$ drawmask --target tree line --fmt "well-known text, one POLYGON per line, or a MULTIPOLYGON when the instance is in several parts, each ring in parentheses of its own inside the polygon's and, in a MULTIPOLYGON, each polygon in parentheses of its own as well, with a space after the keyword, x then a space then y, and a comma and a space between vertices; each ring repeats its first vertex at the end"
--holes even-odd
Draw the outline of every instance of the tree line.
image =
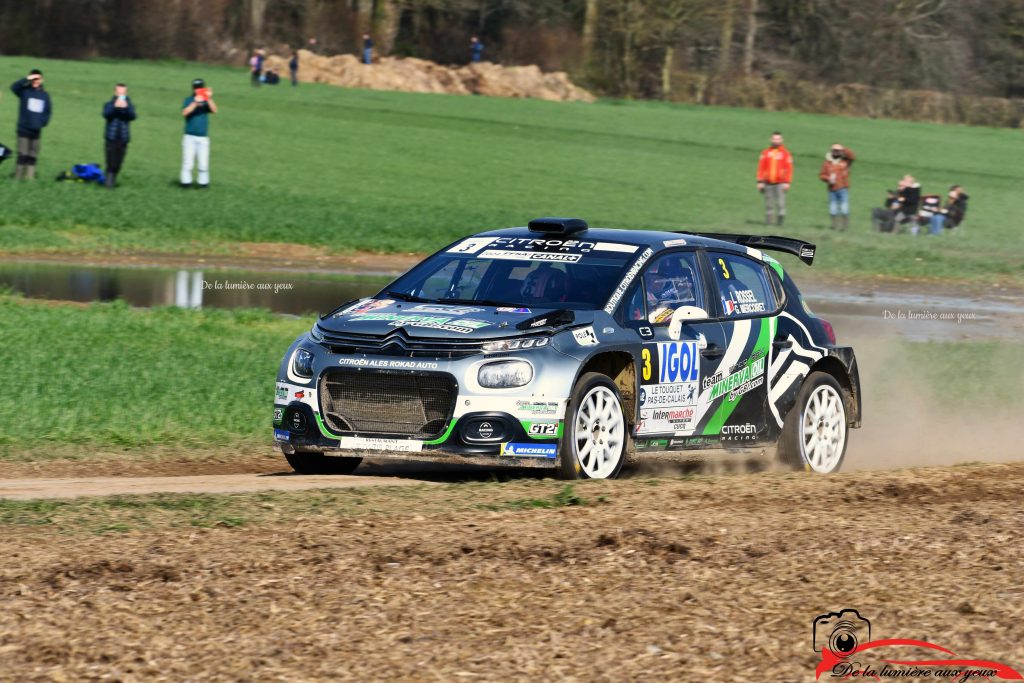
MULTIPOLYGON (((792 98, 829 98, 833 87, 852 84, 891 91, 928 91, 958 97, 1024 98, 1024 4, 1019 0, 589 0, 33 0, 0 0, 0 49, 7 53, 59 57, 179 58, 242 63, 251 48, 307 47, 312 37, 322 53, 357 52, 363 32, 371 32, 379 55, 415 56, 444 63, 467 62, 469 37, 477 34, 486 45, 485 59, 510 64, 536 63, 545 69, 565 70, 601 95, 758 105, 758 92, 798 91, 792 98)), ((779 105, 800 108, 798 101, 779 105)))

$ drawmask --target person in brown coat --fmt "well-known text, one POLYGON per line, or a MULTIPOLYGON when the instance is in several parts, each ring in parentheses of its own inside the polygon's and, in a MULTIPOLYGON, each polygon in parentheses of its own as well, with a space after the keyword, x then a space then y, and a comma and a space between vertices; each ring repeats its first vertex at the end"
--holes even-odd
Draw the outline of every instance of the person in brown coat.
POLYGON ((852 150, 836 142, 826 155, 818 177, 827 184, 829 200, 829 211, 831 218, 831 229, 845 231, 849 224, 849 202, 850 168, 856 157, 852 150))

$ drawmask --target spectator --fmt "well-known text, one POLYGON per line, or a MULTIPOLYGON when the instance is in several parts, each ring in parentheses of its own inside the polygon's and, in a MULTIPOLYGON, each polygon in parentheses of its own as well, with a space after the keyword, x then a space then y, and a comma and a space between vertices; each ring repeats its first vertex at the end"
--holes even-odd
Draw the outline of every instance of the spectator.
POLYGON ((193 94, 184 100, 182 114, 185 119, 185 132, 183 140, 183 159, 180 177, 181 187, 191 189, 193 168, 198 161, 197 188, 202 189, 209 187, 209 155, 210 151, 209 130, 209 114, 217 114, 217 107, 212 97, 212 90, 206 87, 203 79, 196 79, 192 82, 193 94))
POLYGON ((115 187, 117 177, 122 167, 128 145, 130 141, 130 123, 137 118, 135 109, 127 93, 127 88, 125 84, 119 82, 114 89, 114 96, 104 106, 102 115, 106 121, 104 137, 106 162, 105 177, 104 185, 111 190, 115 187))
POLYGON ((826 155, 818 177, 828 185, 829 207, 832 229, 842 231, 847 230, 849 223, 849 169, 855 159, 853 151, 836 142, 826 155))
POLYGON ((765 196, 765 222, 768 226, 774 222, 779 226, 783 225, 785 213, 785 194, 789 190, 792 177, 793 165, 792 154, 783 146, 783 135, 777 131, 772 134, 769 147, 762 151, 760 156, 757 174, 757 189, 765 196))
POLYGON ((40 70, 32 70, 28 76, 12 83, 11 90, 20 99, 17 126, 17 161, 14 178, 35 180, 36 166, 40 149, 41 130, 49 123, 52 113, 52 101, 43 86, 43 76, 40 70))
POLYGON ((894 227, 898 232, 904 224, 909 223, 911 233, 916 235, 918 231, 918 226, 916 218, 920 206, 921 196, 920 185, 912 175, 906 174, 901 180, 898 186, 897 199, 894 215, 894 227))
POLYGON ((262 79, 265 56, 263 50, 258 49, 254 51, 250 59, 251 77, 251 82, 254 87, 259 87, 262 79))
POLYGON ((484 48, 484 44, 480 41, 476 35, 471 37, 470 46, 471 62, 480 62, 482 59, 482 55, 484 48))
POLYGON ((290 77, 293 87, 298 85, 298 79, 299 59, 298 50, 292 52, 292 54, 289 60, 289 65, 290 77))
POLYGON ((363 33, 363 63, 367 65, 372 64, 373 40, 368 33, 363 33))
POLYGON ((943 227, 955 228, 960 225, 966 215, 968 196, 960 185, 952 185, 949 190, 946 203, 942 209, 931 216, 931 235, 940 235, 943 227))
POLYGON ((268 68, 265 72, 263 76, 263 82, 269 85, 277 85, 280 81, 280 77, 278 73, 272 68, 268 68))
POLYGON ((317 53, 318 43, 317 38, 314 36, 308 39, 307 45, 308 49, 311 53, 315 54, 317 53))

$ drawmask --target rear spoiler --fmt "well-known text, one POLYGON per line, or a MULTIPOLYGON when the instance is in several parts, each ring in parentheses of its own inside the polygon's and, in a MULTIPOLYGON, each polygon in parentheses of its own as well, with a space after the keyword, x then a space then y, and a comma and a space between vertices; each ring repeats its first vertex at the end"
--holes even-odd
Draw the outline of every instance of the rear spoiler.
POLYGON ((690 235, 719 240, 759 249, 772 250, 792 254, 808 265, 812 265, 817 245, 796 239, 776 236, 754 235, 723 233, 714 233, 679 231, 673 231, 679 234, 690 235))

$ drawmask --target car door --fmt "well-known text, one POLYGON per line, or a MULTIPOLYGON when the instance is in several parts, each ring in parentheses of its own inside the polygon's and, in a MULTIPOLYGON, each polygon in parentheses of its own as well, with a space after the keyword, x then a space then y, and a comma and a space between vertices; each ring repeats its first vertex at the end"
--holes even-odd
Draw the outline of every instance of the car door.
POLYGON ((701 396, 703 412, 698 426, 701 434, 718 435, 722 443, 754 442, 772 437, 768 419, 768 375, 779 299, 764 263, 742 254, 723 250, 708 250, 705 254, 716 317, 719 321, 724 335, 724 352, 716 366, 705 378, 701 396))
POLYGON ((684 437, 694 434, 699 421, 699 400, 702 382, 724 352, 726 340, 721 323, 710 319, 716 315, 708 309, 713 304, 697 250, 690 249, 666 252, 651 260, 634 286, 634 290, 624 298, 626 326, 635 330, 641 341, 640 353, 636 360, 637 392, 635 437, 684 437), (672 326, 673 313, 687 306, 692 317, 672 326))

